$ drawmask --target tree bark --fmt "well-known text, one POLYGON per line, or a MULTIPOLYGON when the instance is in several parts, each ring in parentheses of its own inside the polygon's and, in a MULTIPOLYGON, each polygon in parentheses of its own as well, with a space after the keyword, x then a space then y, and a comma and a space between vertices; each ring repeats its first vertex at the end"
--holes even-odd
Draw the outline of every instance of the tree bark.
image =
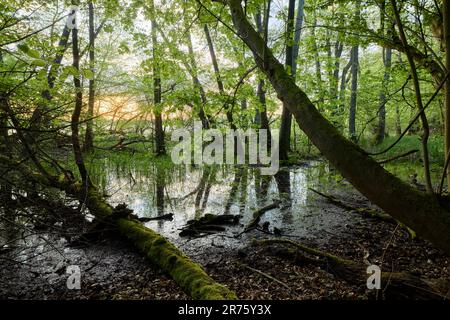
MULTIPOLYGON (((433 194, 433 189, 430 174, 430 168, 428 146, 428 140, 430 133, 429 126, 422 99, 421 90, 419 79, 414 59, 412 53, 408 50, 406 50, 406 54, 410 65, 411 72, 411 76, 413 81, 415 93, 416 102, 419 110, 421 112, 420 116, 422 124, 423 129, 422 138, 422 156, 425 179, 426 189, 428 193, 433 194)), ((408 47, 408 43, 401 19, 399 9, 398 11, 396 0, 391 0, 391 2, 395 16, 396 22, 399 32, 400 38, 404 46, 404 47, 408 47)))
POLYGON ((321 64, 318 46, 317 45, 316 33, 317 23, 317 14, 314 10, 313 15, 313 25, 311 30, 312 40, 312 49, 314 54, 315 68, 316 77, 318 92, 317 91, 318 97, 318 107, 320 111, 324 102, 324 95, 323 86, 322 73, 321 64))
MULTIPOLYGON (((11 154, 11 148, 9 140, 8 129, 8 99, 5 95, 3 88, 1 88, 0 91, 0 153, 10 158, 11 154)), ((1 166, 2 174, 4 179, 0 179, 0 205, 4 207, 5 211, 8 211, 9 204, 12 199, 12 187, 8 181, 9 170, 5 167, 1 166)), ((3 56, 0 50, 0 65, 4 64, 3 63, 3 56)))
POLYGON ((381 143, 385 139, 386 131, 386 107, 387 101, 386 92, 386 88, 390 78, 390 74, 392 63, 392 49, 388 48, 383 49, 384 53, 384 61, 385 71, 383 81, 383 86, 382 90, 380 94, 380 103, 378 119, 378 123, 376 141, 377 144, 381 143))
MULTIPOLYGON (((447 71, 450 70, 450 0, 443 0, 442 3, 443 23, 444 35, 445 61, 445 64, 447 71)), ((444 86, 445 94, 444 120, 445 124, 444 135, 445 143, 445 147, 446 161, 450 161, 448 159, 450 156, 450 80, 447 80, 444 86)), ((449 187, 450 185, 450 169, 447 169, 447 181, 449 187)))
MULTIPOLYGON (((86 188, 91 185, 87 170, 84 163, 82 151, 79 136, 79 127, 80 117, 83 105, 83 95, 81 81, 81 75, 79 74, 74 76, 75 98, 75 107, 72 116, 71 122, 72 144, 75 160, 79 172, 84 186, 86 188)), ((80 69, 80 60, 78 34, 78 29, 75 27, 72 31, 72 39, 73 61, 73 66, 79 73, 80 69)))
POLYGON ((286 72, 283 66, 274 56, 263 40, 248 21, 244 13, 239 0, 229 0, 227 1, 236 31, 254 54, 255 60, 258 66, 268 77, 281 100, 286 103, 301 128, 314 144, 330 162, 358 190, 390 215, 403 223, 434 244, 450 254, 450 204, 448 200, 420 192, 402 181, 385 170, 363 150, 353 143, 343 137, 333 125, 321 115, 304 92, 296 85, 291 77, 286 72), (266 56, 266 64, 263 60, 264 52, 266 56))
MULTIPOLYGON (((265 81, 261 78, 258 84, 257 93, 258 99, 263 109, 257 112, 256 121, 260 129, 267 131, 268 135, 268 148, 271 149, 271 136, 269 120, 267 113, 266 93, 265 88, 265 81)), ((270 5, 271 1, 269 0, 267 8, 265 11, 264 17, 262 17, 260 8, 257 12, 255 16, 256 24, 258 32, 264 39, 264 42, 267 43, 267 38, 269 25, 270 15, 270 5)))
POLYGON ((351 69, 352 80, 351 85, 351 96, 350 100, 349 119, 349 136, 352 141, 356 141, 357 137, 356 132, 356 120, 357 98, 358 81, 359 65, 359 46, 357 45, 352 47, 351 54, 351 62, 352 60, 351 69))
MULTIPOLYGON (((85 142, 83 147, 85 152, 90 152, 94 149, 93 140, 93 121, 95 98, 95 79, 93 78, 89 80, 89 89, 88 108, 86 124, 85 142)), ((93 74, 95 74, 95 25, 94 6, 92 1, 89 1, 89 59, 89 67, 93 74)))
MULTIPOLYGON (((47 81, 49 89, 44 90, 41 94, 44 98, 48 101, 52 100, 52 96, 50 90, 54 88, 55 86, 56 73, 60 66, 65 53, 69 46, 69 39, 71 32, 67 25, 65 25, 60 38, 58 45, 56 54, 47 76, 47 81)), ((43 112, 46 106, 46 103, 39 103, 33 113, 30 121, 32 129, 36 130, 40 127, 42 120, 43 112)))
POLYGON ((166 154, 165 141, 165 137, 163 125, 162 112, 160 109, 162 100, 161 76, 160 71, 160 55, 158 41, 157 37, 156 22, 155 10, 153 0, 149 1, 149 6, 151 17, 151 33, 152 43, 153 61, 154 101, 155 130, 155 152, 157 156, 161 156, 166 154))
MULTIPOLYGON (((279 136, 279 159, 282 161, 288 161, 288 155, 291 150, 291 137, 292 115, 284 104, 283 106, 281 118, 281 122, 279 136)), ((285 64, 288 72, 295 81, 295 78, 292 72, 294 68, 293 45, 294 20, 295 10, 295 0, 289 0, 287 23, 286 32, 286 57, 285 64)))
POLYGON ((298 3, 297 10, 297 14, 294 33, 293 55, 293 62, 292 73, 294 77, 294 79, 297 73, 297 66, 298 68, 297 60, 299 55, 300 41, 304 20, 304 12, 305 0, 299 0, 298 3))
MULTIPOLYGON (((392 48, 383 48, 383 63, 385 68, 384 72, 384 76, 382 84, 382 89, 380 93, 380 106, 378 112, 378 123, 375 141, 376 144, 380 144, 385 139, 386 129, 386 106, 387 102, 386 93, 387 86, 390 78, 391 73, 392 61, 392 48)), ((384 35, 386 27, 385 16, 386 4, 385 0, 381 2, 380 14, 381 18, 381 31, 384 35)), ((386 31, 388 35, 394 34, 393 31, 396 25, 394 25, 386 31)))
MULTIPOLYGON (((186 32, 188 50, 190 61, 190 65, 188 69, 190 72, 193 82, 194 88, 198 89, 203 106, 207 104, 207 99, 205 91, 198 77, 198 71, 197 64, 195 60, 194 52, 193 47, 191 35, 189 29, 186 32)), ((201 120, 203 129, 209 129, 212 123, 212 119, 207 115, 202 105, 199 109, 199 117, 201 120)))
MULTIPOLYGON (((226 94, 221 76, 216 54, 215 51, 213 42, 211 38, 208 26, 205 23, 204 27, 204 31, 207 41, 209 49, 210 55, 212 61, 218 87, 220 93, 224 96, 226 94)), ((224 108, 226 112, 226 116, 229 123, 231 129, 236 130, 237 128, 235 124, 234 125, 233 115, 232 111, 228 102, 225 102, 224 108)))

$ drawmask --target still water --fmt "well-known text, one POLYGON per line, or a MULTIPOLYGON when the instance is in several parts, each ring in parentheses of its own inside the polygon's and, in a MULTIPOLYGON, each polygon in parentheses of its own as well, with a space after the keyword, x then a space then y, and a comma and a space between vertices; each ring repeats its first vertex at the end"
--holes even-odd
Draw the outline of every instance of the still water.
POLYGON ((253 212, 277 201, 281 201, 280 208, 269 211, 261 218, 261 223, 270 222, 269 230, 280 229, 283 235, 295 238, 325 238, 330 235, 335 235, 354 221, 349 214, 337 213, 332 207, 324 205, 324 201, 317 201, 318 197, 310 188, 323 191, 341 184, 343 188, 350 188, 347 184, 337 181, 334 173, 325 162, 309 162, 299 166, 284 168, 275 176, 262 176, 259 169, 254 167, 205 166, 199 167, 169 165, 165 162, 119 161, 109 158, 95 160, 91 168, 91 173, 97 184, 108 197, 108 201, 113 205, 125 203, 140 217, 156 217, 172 213, 174 217, 173 221, 151 221, 145 225, 163 235, 179 246, 188 243, 191 248, 213 241, 214 245, 235 247, 245 244, 245 240, 258 234, 257 230, 238 238, 234 238, 252 218, 253 212), (197 239, 187 239, 179 236, 180 231, 189 220, 200 218, 206 214, 220 215, 225 214, 241 215, 240 225, 227 227, 227 231, 197 239))

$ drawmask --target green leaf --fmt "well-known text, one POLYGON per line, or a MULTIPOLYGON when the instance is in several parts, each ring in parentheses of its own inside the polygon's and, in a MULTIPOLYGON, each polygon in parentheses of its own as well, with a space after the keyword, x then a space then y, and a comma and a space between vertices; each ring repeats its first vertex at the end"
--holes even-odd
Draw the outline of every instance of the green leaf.
POLYGON ((36 59, 40 59, 41 57, 40 53, 39 52, 39 51, 32 49, 30 49, 26 54, 31 57, 36 59))
POLYGON ((89 69, 84 69, 83 72, 84 77, 89 80, 90 80, 94 79, 95 75, 93 71, 89 69))
POLYGON ((43 69, 39 71, 37 75, 37 79, 43 80, 44 79, 47 77, 47 70, 43 69))
POLYGON ((35 59, 37 60, 33 60, 31 63, 31 65, 32 65, 40 67, 46 67, 47 63, 47 62, 41 59, 35 59))
POLYGON ((73 77, 78 77, 80 74, 78 70, 73 66, 66 66, 64 69, 64 71, 70 75, 75 76, 73 77))
POLYGON ((19 50, 25 53, 28 53, 30 49, 28 46, 29 45, 24 44, 20 44, 17 46, 19 50))

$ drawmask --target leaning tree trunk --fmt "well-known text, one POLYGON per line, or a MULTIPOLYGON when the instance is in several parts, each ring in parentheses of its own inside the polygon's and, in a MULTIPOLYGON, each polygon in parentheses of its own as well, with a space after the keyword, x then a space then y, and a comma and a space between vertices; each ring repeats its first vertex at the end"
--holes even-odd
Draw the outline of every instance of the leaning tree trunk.
POLYGON ((225 2, 229 5, 235 29, 254 54, 257 65, 266 74, 281 100, 286 103, 301 128, 315 145, 337 170, 365 196, 395 218, 414 230, 419 235, 427 239, 450 254, 450 202, 446 199, 420 192, 385 170, 371 157, 362 149, 342 136, 334 126, 320 114, 307 96, 294 82, 283 66, 274 56, 263 40, 247 19, 239 0, 229 0, 225 2), (266 63, 260 58, 266 53, 266 63))

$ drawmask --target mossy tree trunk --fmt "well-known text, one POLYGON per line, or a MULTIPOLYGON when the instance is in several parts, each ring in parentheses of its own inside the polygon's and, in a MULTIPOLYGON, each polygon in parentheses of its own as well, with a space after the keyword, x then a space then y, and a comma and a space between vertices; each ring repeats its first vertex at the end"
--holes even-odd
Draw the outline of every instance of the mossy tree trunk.
MULTIPOLYGON (((281 257, 301 263, 309 263, 322 266, 326 270, 332 274, 348 282, 358 286, 365 285, 369 276, 367 272, 367 266, 320 250, 306 246, 300 243, 289 240, 277 239, 256 241, 255 240, 254 245, 266 246, 277 245, 281 245, 284 247, 272 252, 281 257)), ((379 292, 384 298, 401 299, 445 299, 448 289, 448 280, 444 279, 428 279, 419 277, 407 272, 381 272, 381 288, 379 292)))
POLYGON ((438 247, 450 254, 450 202, 446 199, 418 191, 385 170, 371 157, 362 149, 342 136, 334 126, 321 115, 304 92, 298 87, 279 61, 273 55, 260 36, 249 22, 242 8, 239 0, 229 0, 225 1, 229 6, 235 28, 237 32, 252 51, 258 66, 265 73, 280 98, 288 107, 293 114, 300 127, 322 153, 338 171, 363 194, 393 217, 409 227, 438 247), (267 59, 261 59, 265 54, 267 59))
POLYGON ((201 266, 195 263, 161 235, 147 228, 132 215, 132 211, 122 205, 115 208, 108 204, 95 186, 91 185, 86 189, 82 183, 69 179, 62 174, 60 178, 53 176, 45 176, 32 170, 22 162, 13 160, 0 154, 0 160, 19 171, 33 181, 45 186, 58 189, 85 204, 91 214, 95 216, 97 220, 109 226, 116 226, 118 231, 132 242, 150 261, 172 277, 181 288, 192 298, 202 300, 232 300, 237 299, 236 294, 223 285, 216 282, 203 270, 201 266))

